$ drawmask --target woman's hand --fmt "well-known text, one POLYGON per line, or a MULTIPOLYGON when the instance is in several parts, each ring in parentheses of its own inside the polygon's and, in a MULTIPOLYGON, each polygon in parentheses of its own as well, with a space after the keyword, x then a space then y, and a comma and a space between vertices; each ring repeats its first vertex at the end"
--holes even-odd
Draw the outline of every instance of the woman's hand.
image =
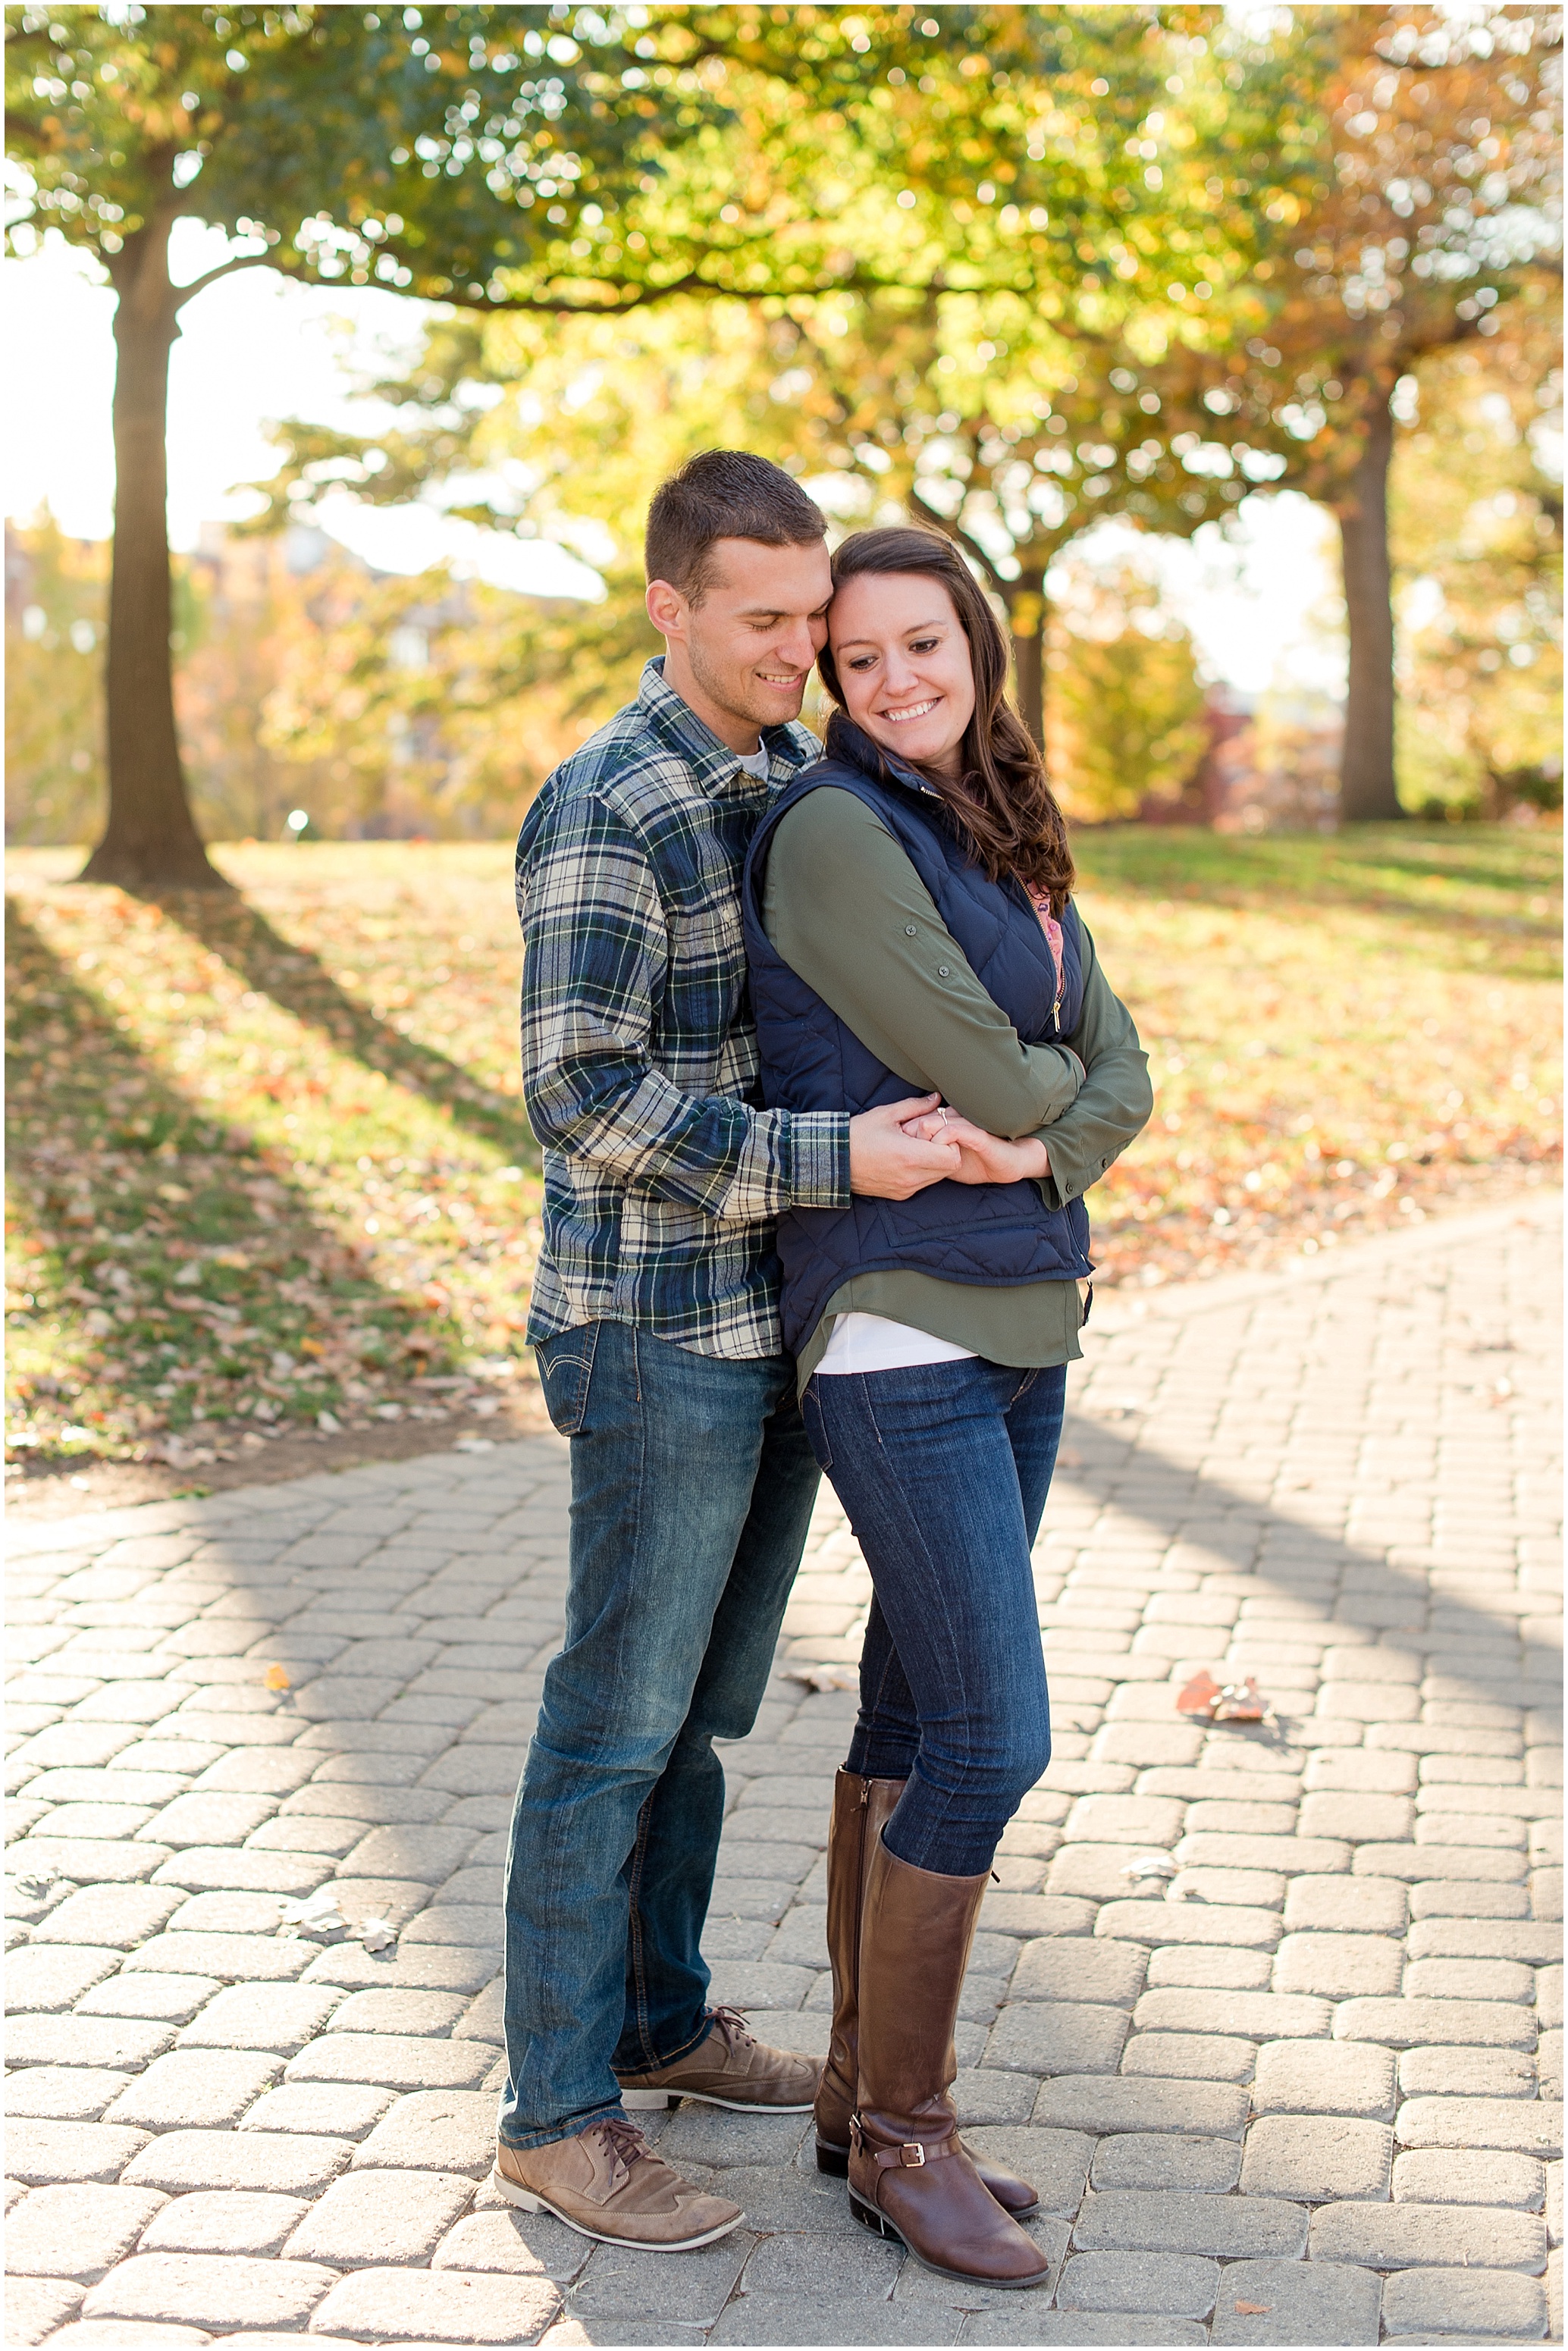
POLYGON ((959 1180, 960 1156, 953 1141, 938 1134, 934 1142, 920 1131, 924 1119, 933 1112, 940 1097, 934 1093, 877 1107, 850 1119, 850 1171, 852 1194, 904 1201, 932 1184, 946 1179, 959 1180))
POLYGON ((1051 1172, 1047 1146, 1037 1138, 1028 1137, 1015 1141, 996 1136, 949 1109, 922 1115, 905 1124, 904 1132, 920 1140, 957 1145, 960 1164, 952 1180, 968 1184, 1009 1183, 1045 1176, 1051 1172))

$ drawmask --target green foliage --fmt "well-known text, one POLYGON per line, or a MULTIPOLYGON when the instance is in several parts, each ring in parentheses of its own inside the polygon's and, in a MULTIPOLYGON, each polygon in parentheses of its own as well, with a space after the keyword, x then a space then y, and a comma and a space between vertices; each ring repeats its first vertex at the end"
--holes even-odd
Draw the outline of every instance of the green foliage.
POLYGON ((35 529, 6 528, 8 573, 5 636, 6 840, 31 842, 85 840, 99 819, 103 797, 101 692, 101 656, 106 605, 106 551, 101 545, 71 541, 47 515, 35 529))
MULTIPOLYGON (((1007 606, 1020 648, 1039 639, 1046 570, 1082 528, 1107 515, 1184 535, 1281 480, 1343 507, 1370 411, 1425 354, 1491 334, 1548 244, 1550 27, 1514 7, 1467 14, 1406 0, 1393 5, 1248 13, 1204 7, 165 7, 140 16, 81 6, 14 12, 7 43, 16 150, 35 188, 33 218, 98 253, 124 298, 154 283, 173 308, 200 288, 169 288, 162 257, 177 214, 206 219, 235 240, 226 268, 266 265, 321 283, 391 286, 450 306, 396 401, 398 428, 371 441, 291 423, 260 528, 304 516, 329 487, 386 502, 438 485, 476 519, 580 543, 587 523, 610 595, 601 607, 488 610, 465 653, 449 629, 423 682, 384 660, 363 598, 336 680, 300 669, 269 724, 274 747, 372 771, 386 726, 478 731, 544 696, 546 727, 591 719, 622 696, 649 639, 638 611, 636 543, 650 486, 695 446, 740 441, 831 485, 840 520, 906 510, 954 533, 1007 606), (373 746, 348 747, 356 697, 373 746)), ((1462 756, 1521 772, 1538 759, 1549 700, 1519 719, 1545 669, 1510 679, 1512 709, 1462 756)), ((1452 738, 1425 687, 1406 745, 1452 738)))
MULTIPOLYGON (((577 277, 572 243, 647 172, 650 132, 678 137, 681 125, 650 91, 623 85, 632 57, 593 11, 556 12, 546 6, 451 6, 422 11, 308 5, 283 8, 162 6, 149 14, 73 5, 7 16, 8 137, 36 186, 33 220, 98 253, 119 283, 120 255, 178 214, 198 217, 240 241, 246 256, 298 277, 350 285, 374 283, 463 305, 506 298, 518 271, 547 287, 558 274, 577 277)), ((688 92, 680 113, 693 126, 706 110, 688 92)))
POLYGON ((1500 313, 1499 336, 1487 343, 1433 355, 1411 387, 1414 412, 1393 469, 1391 525, 1396 555, 1406 587, 1401 664, 1405 699, 1400 743, 1402 790, 1407 803, 1500 814, 1513 800, 1562 804, 1562 489, 1547 455, 1562 426, 1559 352, 1542 304, 1519 302, 1500 313))
POLYGON ((1203 690, 1186 632, 1160 611, 1153 590, 1125 569, 1115 576, 1081 579, 1070 605, 1057 608, 1051 631, 1047 734, 1052 783, 1070 815, 1093 823, 1132 817, 1146 799, 1176 799, 1200 761, 1209 740, 1203 690))
POLYGON ((1224 202, 1251 214, 1251 266, 1231 287, 1223 333, 1213 342, 1198 389, 1203 408, 1218 420, 1216 440, 1249 444, 1285 461, 1281 479, 1334 507, 1345 506, 1371 415, 1425 354, 1498 332, 1498 307, 1527 285, 1550 283, 1561 234, 1553 205, 1561 131, 1554 91, 1562 35, 1554 18, 1508 5, 1458 12, 1421 0, 1238 16, 1218 40, 1244 110, 1236 131, 1259 140, 1251 172, 1230 179, 1224 202), (1300 135, 1295 172, 1284 185, 1270 144, 1270 123, 1290 124, 1300 135))

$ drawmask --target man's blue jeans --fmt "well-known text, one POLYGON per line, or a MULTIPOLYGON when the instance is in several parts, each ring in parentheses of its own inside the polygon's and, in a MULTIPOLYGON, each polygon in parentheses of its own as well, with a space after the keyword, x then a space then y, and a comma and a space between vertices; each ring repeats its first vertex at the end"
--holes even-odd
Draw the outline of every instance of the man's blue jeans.
POLYGON ((551 1417, 571 1439, 572 1507, 565 1645, 548 1670, 539 1718, 514 1811, 506 1890, 505 2023, 509 2076, 501 2108, 501 2137, 525 2148, 570 2136, 621 2106, 617 2077, 670 2064, 706 2035, 708 1970, 699 1953, 725 1808, 724 1775, 712 1741, 747 1734, 766 1687, 784 1608, 801 1553, 820 1476, 795 1403, 793 1365, 784 1357, 737 1363, 697 1354, 626 1325, 599 1322, 555 1337, 535 1351, 551 1417))
POLYGON ((1050 1485, 1064 1414, 1065 1367, 1017 1370, 976 1358, 810 1380, 803 1403, 806 1424, 819 1458, 849 1516, 873 1579, 875 1595, 862 1650, 860 1712, 845 1768, 870 1777, 905 1779, 906 1787, 883 1834, 896 1857, 931 1873, 970 1877, 988 1870, 1002 1831, 1051 1759, 1049 1700, 1030 1556, 1050 1485))

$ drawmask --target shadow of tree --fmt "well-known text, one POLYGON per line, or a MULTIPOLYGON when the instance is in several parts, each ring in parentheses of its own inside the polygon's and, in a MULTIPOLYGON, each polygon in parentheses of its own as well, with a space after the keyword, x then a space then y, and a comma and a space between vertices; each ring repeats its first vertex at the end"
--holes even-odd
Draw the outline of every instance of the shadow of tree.
POLYGON ((338 984, 315 953, 284 938, 255 906, 241 896, 182 891, 162 895, 157 901, 168 916, 225 960, 245 981, 366 1065, 440 1106, 465 1130, 522 1164, 537 1167, 539 1157, 519 1098, 504 1095, 477 1081, 436 1050, 404 1035, 355 999, 338 984))
MULTIPOLYGON (((1339 1626, 1350 1641, 1367 1639, 1426 1660, 1424 1670, 1462 1682, 1479 1698, 1521 1706, 1532 1685, 1534 1704, 1561 1704, 1550 1693, 1561 1668, 1557 1652, 1523 1640, 1516 1615, 1489 1613, 1446 1592, 1435 1597, 1420 1570, 1392 1565, 1383 1554, 1324 1531, 1197 1468, 1172 1459, 1139 1437, 1121 1438, 1099 1422, 1069 1413, 1062 1445, 1078 1458, 1058 1472, 1058 1482, 1088 1491, 1121 1517, 1138 1520, 1171 1542, 1184 1535, 1238 1573, 1256 1575, 1260 1588, 1315 1602, 1312 1631, 1330 1635, 1339 1626)), ((1217 1658, 1230 1643, 1232 1631, 1217 1625, 1212 1640, 1217 1658)), ((1065 1653, 1059 1669, 1072 1670, 1065 1653)))
POLYGON ((65 967, 17 904, 7 902, 7 1124, 9 1167, 29 1301, 13 1319, 13 1381, 44 1428, 73 1422, 112 1442, 189 1420, 193 1405, 220 1416, 241 1396, 298 1419, 340 1400, 340 1376, 308 1379, 311 1362, 336 1358, 340 1372, 356 1370, 360 1355, 396 1359, 418 1330, 423 1359, 444 1360, 448 1342, 441 1319, 384 1291, 353 1248, 320 1220, 287 1169, 187 1096, 120 1031, 102 1001, 65 967), (172 1371, 195 1371, 166 1398, 152 1393, 172 1371), (305 1349, 296 1374, 279 1374, 274 1359, 305 1349), (180 1280, 199 1261, 199 1283, 180 1280))

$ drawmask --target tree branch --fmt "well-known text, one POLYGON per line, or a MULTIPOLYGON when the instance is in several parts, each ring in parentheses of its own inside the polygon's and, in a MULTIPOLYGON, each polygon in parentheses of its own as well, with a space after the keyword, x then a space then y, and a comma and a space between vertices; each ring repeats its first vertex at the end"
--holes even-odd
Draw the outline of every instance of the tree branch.
POLYGON ((970 555, 980 567, 998 593, 1006 597, 1009 588, 1017 584, 1004 579, 980 545, 954 520, 944 516, 923 496, 917 482, 911 484, 908 503, 919 510, 943 534, 970 555))
POLYGON ((214 267, 189 285, 172 288, 176 298, 173 306, 176 315, 191 299, 214 283, 241 270, 261 266, 277 266, 271 248, 260 255, 238 256, 214 267))

